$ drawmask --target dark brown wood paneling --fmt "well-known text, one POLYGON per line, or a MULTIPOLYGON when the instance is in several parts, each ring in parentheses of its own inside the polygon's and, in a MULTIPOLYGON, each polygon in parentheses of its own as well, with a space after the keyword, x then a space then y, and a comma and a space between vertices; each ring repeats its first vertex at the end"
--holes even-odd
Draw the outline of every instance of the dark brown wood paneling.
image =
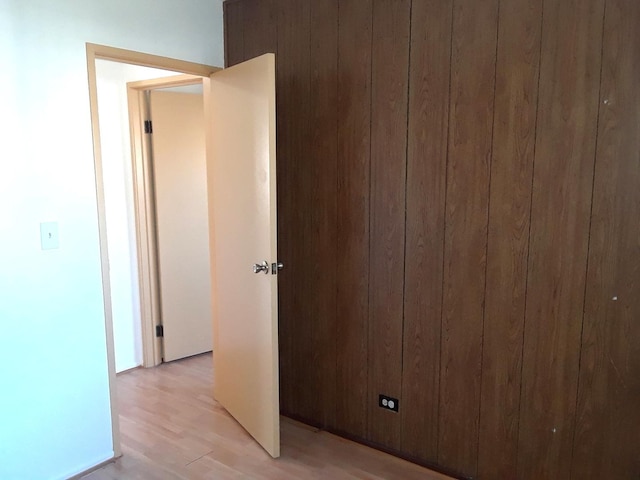
POLYGON ((533 166, 537 108, 537 99, 542 17, 542 0, 514 0, 500 3, 496 79, 496 87, 487 259, 487 270, 483 348, 478 479, 516 478, 522 355, 533 166))
POLYGON ((244 19, 243 15, 244 5, 242 1, 228 1, 223 4, 224 16, 225 59, 225 66, 228 67, 244 61, 244 19))
POLYGON ((439 462, 467 475, 476 475, 482 347, 482 339, 488 204, 493 113, 498 5, 497 0, 482 2, 474 0, 455 1, 453 16, 450 115, 449 127, 445 241, 444 279, 439 434, 439 462))
POLYGON ((548 0, 544 2, 538 118, 532 204, 531 229, 523 362, 518 468, 518 479, 568 478, 570 474, 571 453, 574 430, 578 366, 583 308, 595 146, 604 0, 548 0))
MULTIPOLYGON (((310 206, 310 179, 308 147, 310 127, 310 64, 309 3, 292 0, 277 1, 277 101, 278 223, 279 259, 286 267, 279 276, 279 300, 281 387, 281 412, 313 421, 310 412, 315 404, 316 386, 309 385, 307 380, 313 367, 311 363, 313 339, 312 317, 306 302, 314 293, 314 287, 307 273, 309 255, 305 246, 311 229, 307 211, 310 206)), ((257 28, 255 24, 245 28, 257 28)))
POLYGON ((312 369, 306 388, 314 393, 314 404, 309 414, 323 426, 335 427, 336 386, 336 282, 337 186, 337 56, 338 0, 316 0, 310 4, 311 66, 310 109, 311 115, 311 135, 309 152, 311 209, 307 212, 311 225, 307 243, 308 274, 312 295, 307 297, 309 303, 307 307, 312 319, 312 343, 310 352, 312 369))
MULTIPOLYGON (((311 322, 304 301, 310 293, 305 263, 304 243, 308 229, 304 212, 307 205, 305 166, 309 124, 309 36, 308 31, 309 19, 307 3, 293 0, 282 0, 277 2, 277 43, 278 49, 276 57, 277 90, 276 95, 277 120, 278 204, 278 259, 284 263, 285 268, 278 277, 279 328, 280 336, 280 406, 282 413, 302 417, 305 404, 310 402, 310 389, 300 388, 305 382, 308 349, 311 343, 311 322)), ((245 24, 245 29, 257 28, 257 25, 245 24)))
POLYGON ((363 438, 367 437, 368 394, 367 389, 368 355, 369 213, 371 89, 371 68, 372 0, 346 0, 339 3, 338 119, 338 194, 337 243, 338 247, 336 260, 337 278, 337 352, 336 359, 338 367, 337 381, 336 429, 363 438))
POLYGON ((635 0, 608 0, 606 6, 601 89, 594 190, 578 400, 577 422, 571 478, 576 480, 601 479, 640 479, 640 456, 637 451, 640 437, 640 173, 640 3, 635 0))
POLYGON ((296 367, 293 358, 293 347, 294 339, 292 333, 295 327, 295 314, 293 306, 295 279, 291 273, 291 263, 294 258, 292 250, 294 241, 294 230, 289 228, 295 206, 295 192, 291 187, 293 178, 292 138, 287 131, 292 128, 292 105, 294 101, 291 95, 284 95, 279 92, 290 91, 292 80, 291 71, 294 67, 291 60, 282 54, 292 47, 286 44, 278 34, 278 50, 276 54, 276 132, 277 192, 278 260, 287 267, 278 276, 278 294, 280 405, 281 414, 293 413, 296 392, 293 378, 296 367))
POLYGON ((403 299, 405 230, 406 159, 407 129, 408 77, 411 0, 374 0, 373 11, 371 131, 371 177, 370 276, 369 296, 370 308, 369 337, 369 440, 397 450, 401 449, 401 418, 397 413, 378 407, 379 393, 398 398, 401 392, 402 360, 403 299))
POLYGON ((445 0, 263 0, 225 1, 225 57, 227 66, 277 48, 278 253, 286 265, 279 279, 282 412, 409 457, 480 478, 634 478, 640 471, 638 452, 640 421, 640 339, 638 294, 640 217, 640 95, 637 91, 640 8, 633 0, 605 0, 589 0, 445 0), (375 407, 378 392, 400 397, 399 416, 375 407))
POLYGON ((432 463, 437 463, 442 282, 447 143, 449 99, 452 0, 414 0, 412 5, 409 92, 408 152, 407 165, 406 245, 402 390, 402 451, 432 463))
POLYGON ((242 4, 243 8, 244 30, 244 59, 246 60, 257 57, 266 53, 275 53, 277 46, 277 12, 275 4, 276 0, 244 0, 242 4), (259 24, 260 28, 256 28, 259 24))

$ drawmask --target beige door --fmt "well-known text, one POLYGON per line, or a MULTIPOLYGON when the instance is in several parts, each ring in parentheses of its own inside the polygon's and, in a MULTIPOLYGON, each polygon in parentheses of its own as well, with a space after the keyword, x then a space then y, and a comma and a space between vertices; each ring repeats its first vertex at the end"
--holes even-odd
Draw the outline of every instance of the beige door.
POLYGON ((164 331, 163 344, 163 361, 170 361, 212 350, 211 303, 208 210, 206 174, 206 154, 203 95, 152 90, 150 106, 152 122, 153 170, 155 196, 161 317, 164 331))
POLYGON ((280 448, 277 295, 277 277, 272 273, 271 264, 276 262, 275 58, 275 56, 268 54, 211 75, 207 105, 209 118, 208 172, 213 301, 214 349, 214 396, 264 448, 272 457, 278 457, 280 448), (266 272, 254 273, 254 265, 266 262, 266 272))

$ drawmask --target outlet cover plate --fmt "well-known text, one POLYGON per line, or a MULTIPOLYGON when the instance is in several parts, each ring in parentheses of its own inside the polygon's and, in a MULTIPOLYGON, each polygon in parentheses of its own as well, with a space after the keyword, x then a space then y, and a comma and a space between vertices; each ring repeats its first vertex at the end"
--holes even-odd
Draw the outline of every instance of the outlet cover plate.
POLYGON ((399 400, 396 398, 390 397, 379 393, 379 407, 388 410, 398 413, 399 409, 399 400))

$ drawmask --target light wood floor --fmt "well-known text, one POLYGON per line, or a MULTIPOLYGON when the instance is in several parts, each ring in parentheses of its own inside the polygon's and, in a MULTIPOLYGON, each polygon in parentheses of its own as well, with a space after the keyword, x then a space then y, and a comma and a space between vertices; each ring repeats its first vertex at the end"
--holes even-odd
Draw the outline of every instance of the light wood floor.
POLYGON ((209 353, 149 369, 137 369, 118 376, 118 389, 123 456, 115 462, 84 476, 84 480, 141 479, 147 480, 166 479, 312 479, 345 480, 363 479, 378 480, 445 480, 449 478, 383 453, 284 418, 281 422, 281 458, 272 460, 212 397, 212 359, 209 353))

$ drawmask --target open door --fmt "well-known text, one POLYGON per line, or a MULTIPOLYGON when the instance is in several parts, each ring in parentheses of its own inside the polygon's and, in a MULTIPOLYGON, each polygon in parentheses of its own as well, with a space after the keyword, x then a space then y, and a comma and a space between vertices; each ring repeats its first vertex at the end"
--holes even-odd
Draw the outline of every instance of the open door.
POLYGON ((211 297, 209 259, 209 239, 206 173, 205 136, 203 95, 164 91, 155 88, 150 94, 150 107, 153 124, 152 148, 156 226, 157 252, 161 313, 163 329, 163 359, 167 362, 212 350, 211 297))
POLYGON ((214 383, 214 397, 263 447, 274 458, 280 456, 278 346, 276 208, 275 91, 275 55, 267 54, 211 75, 207 95, 207 172, 209 191, 210 242, 212 276, 214 383))

